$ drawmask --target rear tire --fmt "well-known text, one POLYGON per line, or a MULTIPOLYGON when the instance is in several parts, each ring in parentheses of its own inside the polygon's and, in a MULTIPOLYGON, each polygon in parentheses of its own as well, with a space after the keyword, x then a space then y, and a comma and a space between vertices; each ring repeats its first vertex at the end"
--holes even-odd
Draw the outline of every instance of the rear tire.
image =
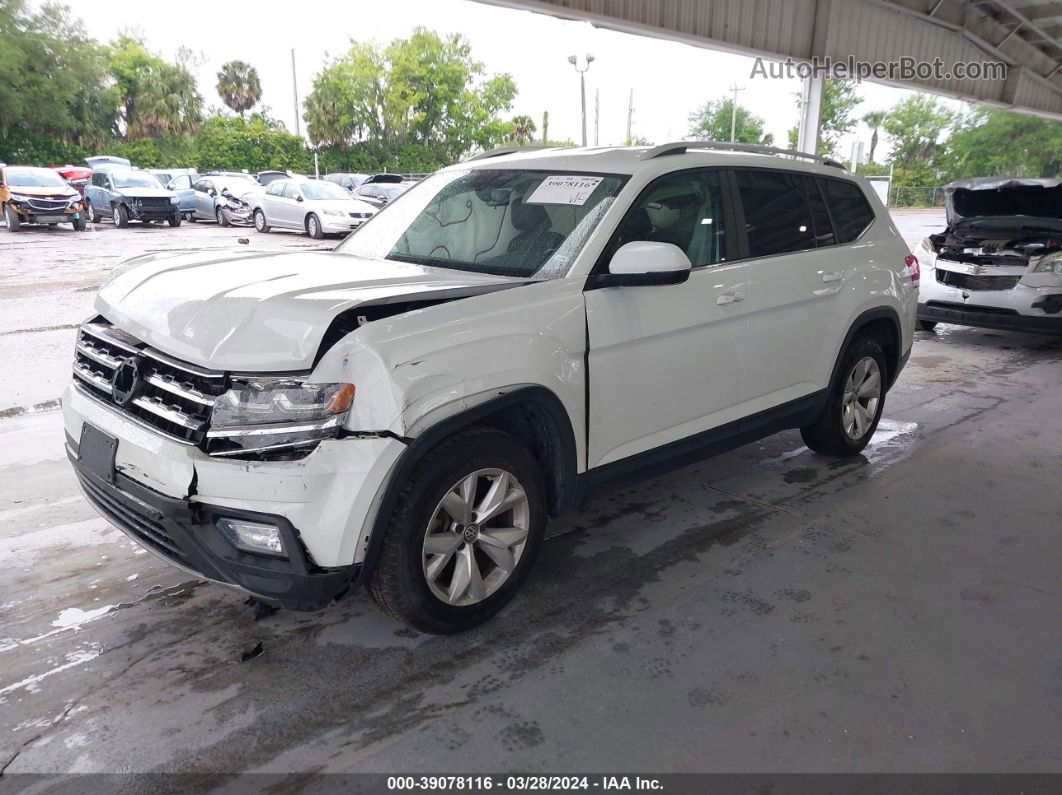
POLYGON ((17 213, 8 205, 5 205, 4 212, 8 232, 19 232, 21 229, 21 220, 17 213))
POLYGON ((380 555, 368 582, 369 593, 381 610, 418 631, 440 634, 460 632, 485 622, 511 600, 534 564, 545 532, 547 508, 545 487, 541 470, 530 452, 515 437, 491 428, 476 426, 459 432, 424 455, 403 488, 386 528, 380 555), (492 514, 491 506, 506 506, 492 514))
POLYGON ((936 321, 916 320, 916 329, 921 331, 932 332, 938 324, 936 321))
POLYGON ((309 236, 314 239, 323 239, 324 235, 319 218, 315 214, 311 213, 307 218, 306 223, 306 229, 309 236))
POLYGON ((836 376, 829 389, 827 405, 815 423, 800 430, 806 445, 814 452, 842 457, 856 455, 864 449, 874 434, 883 410, 886 392, 887 367, 881 346, 872 337, 862 336, 852 341, 844 355, 836 376))
POLYGON ((264 213, 265 212, 259 209, 254 211, 254 224, 256 231, 263 233, 267 233, 271 230, 264 213))
POLYGON ((127 228, 129 223, 129 216, 127 208, 123 205, 115 205, 112 209, 112 219, 116 227, 121 228, 127 228))
POLYGON ((89 220, 94 224, 103 224, 103 217, 90 203, 88 212, 89 214, 89 220))

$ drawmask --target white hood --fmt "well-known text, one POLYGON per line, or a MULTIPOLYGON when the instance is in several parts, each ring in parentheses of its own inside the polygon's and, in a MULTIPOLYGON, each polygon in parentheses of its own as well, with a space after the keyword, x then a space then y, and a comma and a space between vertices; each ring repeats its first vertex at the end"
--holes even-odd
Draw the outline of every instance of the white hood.
POLYGON ((266 253, 243 250, 172 252, 135 258, 114 271, 98 292, 96 310, 117 326, 163 352, 194 364, 218 370, 257 372, 310 370, 328 325, 338 313, 361 304, 460 297, 520 284, 526 280, 369 259, 329 252, 266 253))

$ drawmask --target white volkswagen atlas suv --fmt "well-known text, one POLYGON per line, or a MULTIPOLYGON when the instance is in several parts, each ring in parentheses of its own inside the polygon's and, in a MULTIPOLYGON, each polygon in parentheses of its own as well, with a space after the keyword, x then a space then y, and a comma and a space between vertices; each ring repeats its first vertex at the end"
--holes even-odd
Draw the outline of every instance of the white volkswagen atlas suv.
POLYGON ((362 583, 385 612, 422 631, 453 632, 481 623, 510 600, 533 567, 549 516, 573 509, 620 478, 682 464, 790 428, 799 428, 811 450, 834 456, 856 455, 874 434, 887 393, 910 354, 917 299, 917 264, 869 185, 831 162, 804 155, 701 142, 656 147, 493 152, 442 170, 409 190, 331 251, 158 253, 137 257, 115 270, 97 294, 95 312, 78 333, 72 381, 63 398, 68 452, 86 496, 106 518, 154 553, 196 576, 239 588, 270 605, 317 610, 362 583))

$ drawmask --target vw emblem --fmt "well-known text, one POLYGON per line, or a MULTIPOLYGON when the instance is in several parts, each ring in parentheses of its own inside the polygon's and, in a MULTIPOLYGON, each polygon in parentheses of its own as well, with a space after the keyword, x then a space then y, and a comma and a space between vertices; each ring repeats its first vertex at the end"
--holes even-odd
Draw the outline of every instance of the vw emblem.
POLYGON ((119 406, 125 406, 133 400, 139 394, 142 384, 138 360, 131 357, 123 360, 116 369, 111 380, 111 393, 114 400, 119 406))

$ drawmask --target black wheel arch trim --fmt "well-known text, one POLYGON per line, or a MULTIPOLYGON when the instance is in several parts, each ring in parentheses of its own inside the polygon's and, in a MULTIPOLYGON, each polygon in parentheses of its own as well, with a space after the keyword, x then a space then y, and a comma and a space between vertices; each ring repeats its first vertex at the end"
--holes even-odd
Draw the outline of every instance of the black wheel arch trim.
POLYGON ((902 328, 898 312, 894 308, 881 306, 867 310, 858 315, 852 323, 837 353, 829 384, 833 384, 837 376, 845 354, 852 341, 861 329, 871 322, 881 319, 891 320, 896 335, 897 345, 897 362, 887 362, 889 369, 887 376, 887 389, 890 389, 897 379, 907 360, 910 352, 902 350, 903 340, 902 328))
MULTIPOLYGON (((580 497, 578 485, 577 454, 575 436, 570 417, 556 394, 544 386, 526 386, 507 392, 467 410, 438 422, 411 440, 392 468, 369 531, 368 548, 359 570, 356 584, 362 584, 374 569, 390 519, 402 490, 416 466, 425 454, 445 439, 462 430, 506 409, 531 409, 545 412, 554 426, 557 449, 544 451, 551 454, 547 461, 555 469, 546 476, 552 514, 562 513, 576 506, 580 497)), ((541 462, 538 450, 531 453, 541 462)))

